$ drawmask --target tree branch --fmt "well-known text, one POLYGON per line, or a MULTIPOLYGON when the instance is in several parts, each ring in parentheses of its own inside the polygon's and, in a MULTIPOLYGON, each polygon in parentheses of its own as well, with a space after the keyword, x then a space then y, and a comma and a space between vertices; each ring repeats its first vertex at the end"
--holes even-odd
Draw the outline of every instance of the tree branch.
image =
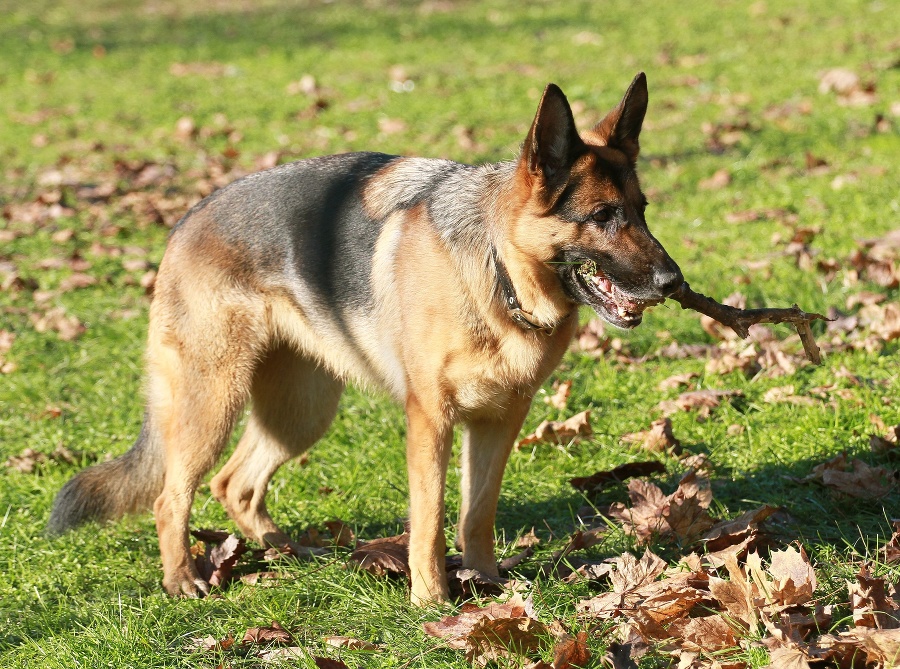
POLYGON ((795 326, 807 356, 815 364, 821 364, 820 352, 812 334, 810 323, 815 320, 829 320, 821 314, 804 312, 795 304, 790 308, 739 309, 721 304, 706 296, 693 291, 686 281, 670 298, 680 303, 683 309, 688 309, 700 312, 729 327, 740 337, 744 339, 749 336, 749 329, 751 325, 763 323, 773 324, 789 322, 795 326))

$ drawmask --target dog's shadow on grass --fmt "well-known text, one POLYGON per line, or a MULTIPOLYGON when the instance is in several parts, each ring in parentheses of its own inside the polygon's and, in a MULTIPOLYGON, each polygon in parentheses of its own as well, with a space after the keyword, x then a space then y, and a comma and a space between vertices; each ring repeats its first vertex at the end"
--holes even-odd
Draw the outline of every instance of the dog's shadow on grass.
MULTIPOLYGON (((781 512, 773 520, 771 530, 776 542, 789 543, 795 540, 806 546, 828 544, 847 550, 849 546, 858 554, 874 558, 873 551, 892 534, 891 519, 900 516, 900 492, 896 484, 890 493, 880 498, 852 497, 828 488, 812 480, 804 480, 824 458, 797 459, 789 463, 760 467, 750 472, 722 467, 714 468, 710 475, 713 497, 710 513, 717 520, 731 519, 763 505, 778 507, 781 512)), ((612 485, 598 495, 588 496, 575 490, 539 501, 503 499, 498 510, 497 534, 512 539, 534 527, 539 537, 563 539, 576 530, 612 522, 601 514, 611 503, 621 502, 631 507, 625 482, 612 485), (600 515, 592 515, 592 508, 600 511, 600 515)), ((856 457, 871 465, 893 470, 898 467, 898 459, 872 455, 848 454, 848 462, 856 457)), ((651 479, 667 495, 675 490, 683 470, 651 479)), ((704 551, 701 544, 681 547, 685 554, 693 550, 704 551)), ((610 549, 617 550, 618 543, 610 549)))

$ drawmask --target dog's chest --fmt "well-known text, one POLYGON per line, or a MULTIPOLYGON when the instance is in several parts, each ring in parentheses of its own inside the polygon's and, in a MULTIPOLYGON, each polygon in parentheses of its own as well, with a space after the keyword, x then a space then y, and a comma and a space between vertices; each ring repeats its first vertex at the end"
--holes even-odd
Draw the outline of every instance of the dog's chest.
POLYGON ((560 345, 559 341, 541 336, 511 337, 494 346, 472 347, 449 363, 444 371, 455 405, 464 412, 501 412, 513 404, 533 395, 558 363, 565 349, 565 344, 560 345))

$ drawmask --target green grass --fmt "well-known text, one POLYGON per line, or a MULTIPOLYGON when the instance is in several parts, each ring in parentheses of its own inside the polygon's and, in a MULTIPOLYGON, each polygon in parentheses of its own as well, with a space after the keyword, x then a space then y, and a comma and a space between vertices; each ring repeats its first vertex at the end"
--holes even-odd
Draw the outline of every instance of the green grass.
MULTIPOLYGON (((824 227, 812 245, 825 257, 846 258, 858 240, 900 227, 900 120, 889 112, 900 91, 900 16, 885 2, 624 2, 261 2, 0 2, 0 206, 28 202, 41 190, 41 174, 67 161, 105 174, 118 159, 172 162, 191 193, 190 171, 234 144, 237 163, 251 170, 255 157, 279 148, 287 159, 352 150, 374 150, 476 162, 514 157, 546 82, 556 81, 578 107, 581 126, 600 119, 639 69, 647 71, 651 92, 640 170, 651 201, 650 224, 695 288, 721 298, 740 288, 754 305, 799 303, 811 311, 843 306, 847 295, 871 287, 801 271, 769 241, 785 227, 774 221, 728 225, 726 213, 780 207, 798 215, 800 224, 824 227), (875 105, 849 108, 816 90, 823 70, 849 66, 878 88, 875 105), (217 134, 189 146, 174 136, 177 119, 189 115, 199 128, 214 128, 221 113, 242 137, 237 143, 217 134), (752 127, 722 153, 707 152, 703 124, 727 122, 747 119, 752 127), (285 91, 305 73, 314 76, 328 107, 308 114, 311 98, 285 91), (173 76, 172 63, 217 63, 222 74, 173 76), (724 167, 734 178, 726 189, 702 191, 697 184, 724 167), (809 103, 809 113, 773 118, 765 110, 786 103, 809 103), (416 85, 409 93, 391 91, 391 70, 399 65, 416 85), (806 170, 806 152, 829 162, 824 175, 806 170), (379 119, 402 119, 406 129, 384 134, 379 119), (769 275, 746 264, 769 256, 769 275), (889 119, 888 132, 873 131, 877 113, 889 119), (458 126, 470 130, 475 145, 458 141, 458 126), (855 177, 838 190, 834 179, 855 177)), ((420 624, 440 614, 408 607, 404 584, 347 571, 340 559, 282 567, 294 578, 270 589, 236 585, 214 600, 174 601, 162 596, 154 525, 148 514, 49 541, 41 534, 54 494, 79 467, 50 462, 31 474, 0 468, 0 665, 10 667, 128 667, 259 666, 232 654, 199 658, 182 650, 190 637, 242 635, 245 629, 278 620, 314 651, 326 654, 321 637, 336 633, 381 642, 389 649, 377 654, 342 652, 351 667, 464 667, 465 658, 424 636, 420 624)), ((690 451, 709 453, 718 512, 733 515, 762 503, 784 505, 797 521, 795 531, 817 564, 828 597, 889 534, 900 496, 874 502, 841 499, 793 480, 842 449, 876 463, 868 452, 869 414, 900 423, 897 344, 889 343, 882 352, 837 354, 786 379, 704 376, 704 360, 650 360, 636 367, 569 354, 553 378, 575 380, 569 411, 593 408, 595 437, 565 449, 541 447, 512 455, 497 516, 499 536, 510 541, 533 526, 552 549, 573 529, 583 500, 566 479, 645 457, 618 438, 649 425, 656 403, 676 394, 655 389, 661 378, 683 371, 701 372, 701 387, 740 388, 746 397, 702 422, 685 413, 673 416, 675 433, 690 451), (768 405, 761 398, 770 387, 792 383, 799 391, 832 382, 841 366, 877 383, 832 406, 768 405)), ((0 245, 0 257, 44 290, 56 288, 68 270, 41 270, 39 260, 82 253, 101 284, 51 298, 86 324, 87 333, 71 343, 34 331, 27 314, 35 309, 30 292, 0 292, 0 327, 17 335, 7 358, 19 369, 0 378, 0 460, 29 448, 49 454, 60 444, 96 457, 128 449, 141 420, 141 359, 149 301, 116 259, 91 254, 92 243, 142 247, 153 264, 162 257, 167 230, 127 212, 112 212, 115 236, 103 237, 97 215, 82 208, 42 227, 0 219, 0 225, 24 234, 0 245), (69 241, 52 241, 61 228, 76 231, 69 241)), ((275 477, 269 497, 272 514, 294 533, 339 516, 366 539, 397 532, 407 511, 402 412, 383 397, 350 390, 331 430, 304 465, 290 463, 275 477)), ((635 354, 655 352, 663 330, 682 343, 708 341, 692 314, 657 307, 637 331, 620 335, 635 354)), ((579 627, 573 605, 587 588, 539 581, 541 614, 579 627)), ((195 503, 195 527, 231 527, 205 487, 195 503)), ((633 547, 621 532, 613 532, 591 554, 604 558, 633 547)), ((451 466, 447 528, 452 540, 459 473, 451 466)), ((525 428, 563 414, 538 401, 525 428)), ((597 657, 607 641, 597 636, 590 641, 597 657)), ((522 574, 534 579, 536 567, 525 563, 522 574)))

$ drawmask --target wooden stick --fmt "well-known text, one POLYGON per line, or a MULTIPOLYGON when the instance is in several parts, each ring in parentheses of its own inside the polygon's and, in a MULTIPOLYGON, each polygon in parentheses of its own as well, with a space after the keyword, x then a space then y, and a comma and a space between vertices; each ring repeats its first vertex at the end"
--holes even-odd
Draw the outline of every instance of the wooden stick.
POLYGON ((795 326, 807 356, 815 364, 821 364, 821 354, 812 334, 810 323, 815 320, 830 320, 821 314, 804 312, 795 304, 790 308, 739 309, 721 304, 706 296, 693 291, 686 281, 670 298, 680 303, 683 309, 688 309, 700 312, 729 327, 740 337, 744 339, 749 336, 749 329, 751 325, 762 323, 774 324, 788 322, 795 326))

